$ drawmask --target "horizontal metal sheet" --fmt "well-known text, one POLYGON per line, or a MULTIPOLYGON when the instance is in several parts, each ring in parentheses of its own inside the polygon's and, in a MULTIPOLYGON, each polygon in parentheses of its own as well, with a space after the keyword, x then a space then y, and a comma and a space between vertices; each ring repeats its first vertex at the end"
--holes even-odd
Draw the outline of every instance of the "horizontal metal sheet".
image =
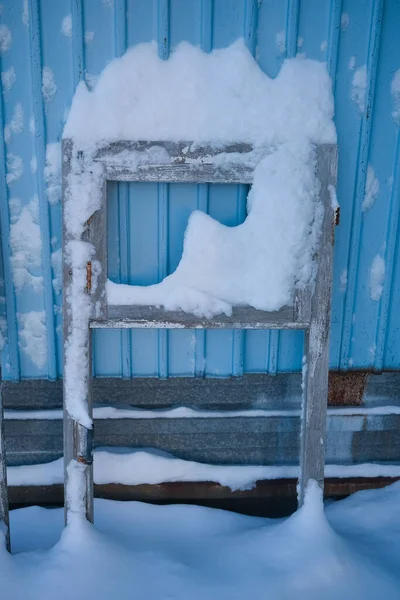
MULTIPOLYGON (((91 88, 106 63, 132 45, 156 39, 163 59, 183 39, 209 50, 229 45, 241 35, 267 75, 276 77, 283 60, 300 52, 311 58, 326 61, 334 83, 339 147, 338 195, 341 206, 341 223, 336 231, 331 350, 332 369, 400 369, 400 313, 399 208, 400 202, 399 153, 399 127, 393 115, 399 109, 400 97, 390 88, 396 72, 400 69, 399 0, 190 0, 30 0, 23 2, 3 0, 0 21, 5 36, 0 56, 1 72, 0 128, 9 133, 0 140, 0 212, 3 262, 0 283, 0 328, 7 316, 7 340, 2 357, 4 378, 57 378, 61 373, 61 297, 59 265, 61 241, 61 207, 57 182, 45 181, 46 145, 59 141, 76 83, 83 77, 91 88), (25 285, 16 287, 13 272, 16 250, 10 247, 10 227, 24 214, 40 227, 41 245, 37 258, 27 271, 25 285), (371 268, 377 260, 385 263, 384 276, 371 294, 371 268), (22 115, 22 126, 9 127, 17 114, 22 115), (370 208, 362 210, 367 186, 370 208)), ((130 377, 200 375, 223 377, 245 373, 286 372, 301 369, 302 332, 274 331, 227 331, 95 331, 94 366, 97 375, 130 377)), ((135 183, 111 184, 109 190, 110 223, 109 268, 114 280, 128 283, 149 284, 160 280, 178 265, 188 215, 195 209, 203 210, 231 227, 245 220, 247 186, 135 183)))
MULTIPOLYGON (((94 442, 96 447, 154 448, 168 452, 183 459, 215 464, 298 464, 300 433, 300 418, 288 416, 272 417, 255 417, 159 419, 112 419, 95 421, 94 442)), ((398 433, 400 425, 400 415, 328 415, 326 445, 326 464, 346 464, 379 461, 400 461, 400 439, 398 433)), ((5 425, 7 461, 9 465, 32 464, 54 460, 62 456, 62 420, 14 420, 6 419, 5 425)))

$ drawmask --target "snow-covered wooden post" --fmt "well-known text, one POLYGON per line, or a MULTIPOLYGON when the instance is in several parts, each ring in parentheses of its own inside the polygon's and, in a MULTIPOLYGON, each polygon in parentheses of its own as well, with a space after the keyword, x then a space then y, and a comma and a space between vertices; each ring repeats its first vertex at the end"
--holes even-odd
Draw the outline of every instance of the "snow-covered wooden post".
POLYGON ((9 516, 8 507, 7 479, 5 446, 4 429, 4 420, 3 407, 1 383, 1 369, 0 371, 0 535, 4 533, 7 549, 10 550, 9 516), (1 531, 2 528, 5 531, 1 531))
POLYGON ((298 504, 302 505, 308 482, 313 478, 323 489, 325 458, 325 441, 328 387, 329 359, 329 344, 332 280, 334 229, 336 217, 334 199, 337 169, 337 145, 317 145, 317 173, 320 185, 320 199, 324 208, 324 214, 318 248, 315 259, 317 271, 311 298, 311 318, 309 327, 305 331, 305 346, 303 363, 303 391, 300 450, 300 475, 298 487, 298 504))
POLYGON ((64 366, 63 382, 64 394, 64 447, 65 519, 67 523, 74 514, 93 522, 93 452, 92 448, 93 434, 92 407, 92 360, 90 318, 104 316, 102 310, 105 305, 105 271, 107 238, 104 230, 105 216, 105 184, 101 165, 95 165, 91 160, 91 156, 77 149, 72 140, 63 140, 62 152, 63 168, 63 282, 64 366))

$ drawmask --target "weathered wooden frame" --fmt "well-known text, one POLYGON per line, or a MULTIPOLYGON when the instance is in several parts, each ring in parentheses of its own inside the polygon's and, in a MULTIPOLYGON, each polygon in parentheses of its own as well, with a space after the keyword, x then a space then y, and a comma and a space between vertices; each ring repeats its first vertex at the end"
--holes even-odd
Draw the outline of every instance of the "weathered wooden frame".
MULTIPOLYGON (((216 148, 210 145, 194 145, 189 142, 118 142, 102 145, 90 159, 102 166, 101 199, 100 208, 89 218, 83 239, 95 247, 94 261, 102 267, 97 276, 97 284, 93 290, 88 279, 85 291, 90 297, 92 315, 87 324, 89 332, 93 328, 169 328, 305 329, 305 358, 303 372, 302 426, 298 496, 299 506, 303 503, 305 490, 309 480, 314 479, 323 488, 328 374, 328 363, 332 274, 334 209, 332 205, 330 188, 336 185, 337 147, 331 144, 316 145, 316 169, 320 184, 320 197, 325 209, 318 250, 316 254, 317 272, 313 286, 295 293, 292 304, 274 312, 259 311, 249 307, 237 307, 231 316, 219 315, 210 320, 195 317, 180 311, 167 311, 151 306, 108 306, 105 292, 107 277, 107 216, 106 181, 175 183, 251 183, 254 169, 262 157, 271 152, 269 148, 260 151, 247 144, 233 144, 216 148), (223 164, 217 160, 223 156, 223 164)), ((66 468, 72 459, 86 465, 84 502, 86 519, 93 522, 93 498, 92 431, 73 419, 64 404, 64 460, 66 468)), ((64 345, 67 341, 71 330, 69 301, 67 291, 73 275, 63 252, 64 296, 64 345)), ((69 190, 69 176, 71 172, 71 156, 75 150, 72 139, 63 141, 63 200, 64 206, 69 190)), ((86 401, 90 418, 92 413, 90 332, 88 338, 88 368, 84 376, 87 383, 86 401)), ((71 239, 64 219, 63 249, 71 239)), ((65 480, 66 516, 69 510, 68 476, 65 480)), ((91 278, 91 263, 88 263, 88 278, 91 278)))

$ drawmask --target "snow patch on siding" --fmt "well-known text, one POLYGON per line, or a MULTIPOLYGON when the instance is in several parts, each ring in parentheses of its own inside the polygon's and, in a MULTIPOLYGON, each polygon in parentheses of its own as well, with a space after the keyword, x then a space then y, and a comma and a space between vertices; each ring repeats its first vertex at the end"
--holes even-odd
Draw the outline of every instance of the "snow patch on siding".
POLYGON ((3 89, 7 91, 11 90, 14 85, 16 81, 16 74, 15 70, 13 66, 12 66, 7 70, 2 72, 1 75, 1 81, 3 89))
POLYGON ((12 42, 12 35, 10 30, 5 24, 1 24, 0 27, 0 54, 3 54, 8 51, 11 46, 12 42))
POLYGON ((70 14, 63 18, 61 26, 61 31, 65 37, 72 37, 72 15, 70 14))
POLYGON ((30 166, 31 172, 32 174, 36 174, 37 170, 37 159, 36 155, 33 155, 30 161, 30 166))
POLYGON ((7 171, 6 178, 7 185, 9 186, 21 177, 23 172, 23 162, 21 157, 10 153, 7 155, 6 164, 7 171))
POLYGON ((348 67, 349 70, 354 70, 355 68, 356 61, 356 57, 355 56, 351 56, 349 60, 348 67))
POLYGON ((13 279, 16 292, 21 291, 25 285, 31 285, 35 291, 40 291, 43 286, 43 277, 32 274, 32 270, 39 269, 42 265, 42 245, 41 232, 39 218, 39 201, 36 194, 29 203, 21 209, 21 204, 19 198, 13 198, 9 200, 9 207, 11 215, 10 233, 11 265, 13 275, 13 279))
POLYGON ((304 38, 300 36, 299 36, 297 40, 297 48, 301 48, 303 46, 304 42, 304 38))
POLYGON ((57 142, 55 143, 47 144, 46 149, 46 165, 44 169, 44 178, 46 185, 46 192, 49 203, 53 205, 59 201, 61 197, 61 144, 57 142))
POLYGON ((42 91, 43 97, 45 102, 50 102, 54 97, 57 91, 57 86, 55 82, 54 75, 52 71, 49 67, 44 67, 42 71, 42 91))
POLYGON ((376 178, 374 168, 370 165, 368 165, 364 199, 362 205, 362 211, 364 212, 370 209, 373 205, 379 193, 380 188, 378 179, 376 178))
POLYGON ((382 256, 381 257, 378 253, 373 260, 370 270, 369 276, 370 298, 374 301, 379 301, 381 297, 383 290, 383 285, 385 277, 385 262, 382 256))
POLYGON ((278 49, 278 51, 282 54, 286 52, 286 34, 284 30, 280 31, 276 34, 276 45, 278 49))
POLYGON ((391 85, 391 91, 393 106, 392 117, 396 124, 400 126, 400 68, 395 73, 391 85))
POLYGON ((29 11, 28 0, 23 0, 22 19, 23 24, 26 26, 30 25, 29 24, 29 11))
POLYGON ((325 40, 321 43, 320 48, 320 50, 323 52, 325 52, 327 48, 328 44, 326 40, 325 40))
POLYGON ((341 18, 341 30, 342 32, 346 31, 348 27, 350 22, 350 18, 348 14, 349 13, 342 13, 341 18))
POLYGON ((345 292, 347 288, 348 276, 348 272, 347 268, 344 268, 340 275, 340 290, 343 294, 345 292))
POLYGON ((92 42, 94 40, 95 34, 93 31, 85 31, 84 38, 85 43, 88 44, 92 42))
POLYGON ((14 108, 13 114, 11 119, 9 123, 4 127, 4 138, 7 144, 11 139, 11 135, 14 134, 18 135, 23 131, 24 125, 24 115, 22 105, 21 103, 17 103, 14 108))
POLYGON ((367 72, 366 65, 364 65, 355 70, 352 81, 351 98, 357 105, 361 113, 365 113, 366 86, 367 88, 367 72))
POLYGON ((29 130, 32 135, 36 134, 35 133, 35 123, 33 115, 30 119, 29 124, 29 130))
POLYGON ((19 328, 19 346, 37 367, 41 368, 46 364, 47 358, 47 333, 45 317, 45 311, 32 311, 25 313, 17 313, 19 328))
POLYGON ((61 248, 51 254, 51 264, 53 271, 53 277, 52 282, 54 291, 58 296, 61 292, 62 286, 62 252, 61 248))

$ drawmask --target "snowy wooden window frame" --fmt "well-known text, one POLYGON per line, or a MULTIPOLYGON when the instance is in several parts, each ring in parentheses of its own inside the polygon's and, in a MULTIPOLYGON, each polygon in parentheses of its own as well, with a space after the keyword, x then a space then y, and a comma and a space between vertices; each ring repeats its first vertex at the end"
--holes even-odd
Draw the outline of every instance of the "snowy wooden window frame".
MULTIPOLYGON (((88 415, 92 418, 91 328, 176 328, 299 329, 305 331, 305 344, 303 372, 303 391, 298 498, 299 506, 303 503, 307 483, 313 478, 323 488, 329 351, 329 340, 333 250, 333 231, 335 212, 331 197, 332 186, 336 186, 337 146, 333 144, 316 144, 316 170, 320 185, 320 199, 324 207, 324 215, 316 257, 317 271, 313 285, 295 292, 292 304, 272 312, 261 311, 250 307, 235 307, 231 316, 217 315, 211 319, 201 318, 179 311, 169 311, 153 306, 108 306, 106 295, 107 267, 107 218, 106 181, 174 183, 220 183, 251 184, 254 167, 251 163, 224 160, 223 165, 212 160, 220 152, 227 156, 250 155, 254 148, 248 144, 231 144, 216 148, 209 144, 193 145, 189 142, 172 142, 148 141, 138 142, 121 141, 102 145, 91 158, 97 164, 102 164, 101 197, 100 208, 91 215, 81 239, 94 245, 94 256, 88 261, 85 292, 90 299, 92 317, 88 320, 87 367, 82 369, 88 415), (161 148, 167 150, 168 162, 152 164, 150 159, 130 168, 127 158, 132 151, 151 157, 151 148, 161 148), (95 261, 101 266, 96 275, 96 285, 92 286, 92 265, 95 261)), ((65 388, 68 382, 64 375, 64 447, 66 521, 71 512, 78 512, 93 522, 93 453, 92 448, 93 428, 86 427, 71 415, 65 401, 65 388), (72 462, 80 466, 85 488, 79 492, 72 484, 68 468, 72 462)), ((68 292, 73 278, 73 270, 66 260, 65 247, 72 238, 67 226, 64 212, 63 224, 64 330, 64 374, 66 349, 71 330, 71 297, 68 292)), ((73 152, 82 158, 84 153, 76 149, 72 140, 63 139, 63 208, 67 199, 73 152)))

